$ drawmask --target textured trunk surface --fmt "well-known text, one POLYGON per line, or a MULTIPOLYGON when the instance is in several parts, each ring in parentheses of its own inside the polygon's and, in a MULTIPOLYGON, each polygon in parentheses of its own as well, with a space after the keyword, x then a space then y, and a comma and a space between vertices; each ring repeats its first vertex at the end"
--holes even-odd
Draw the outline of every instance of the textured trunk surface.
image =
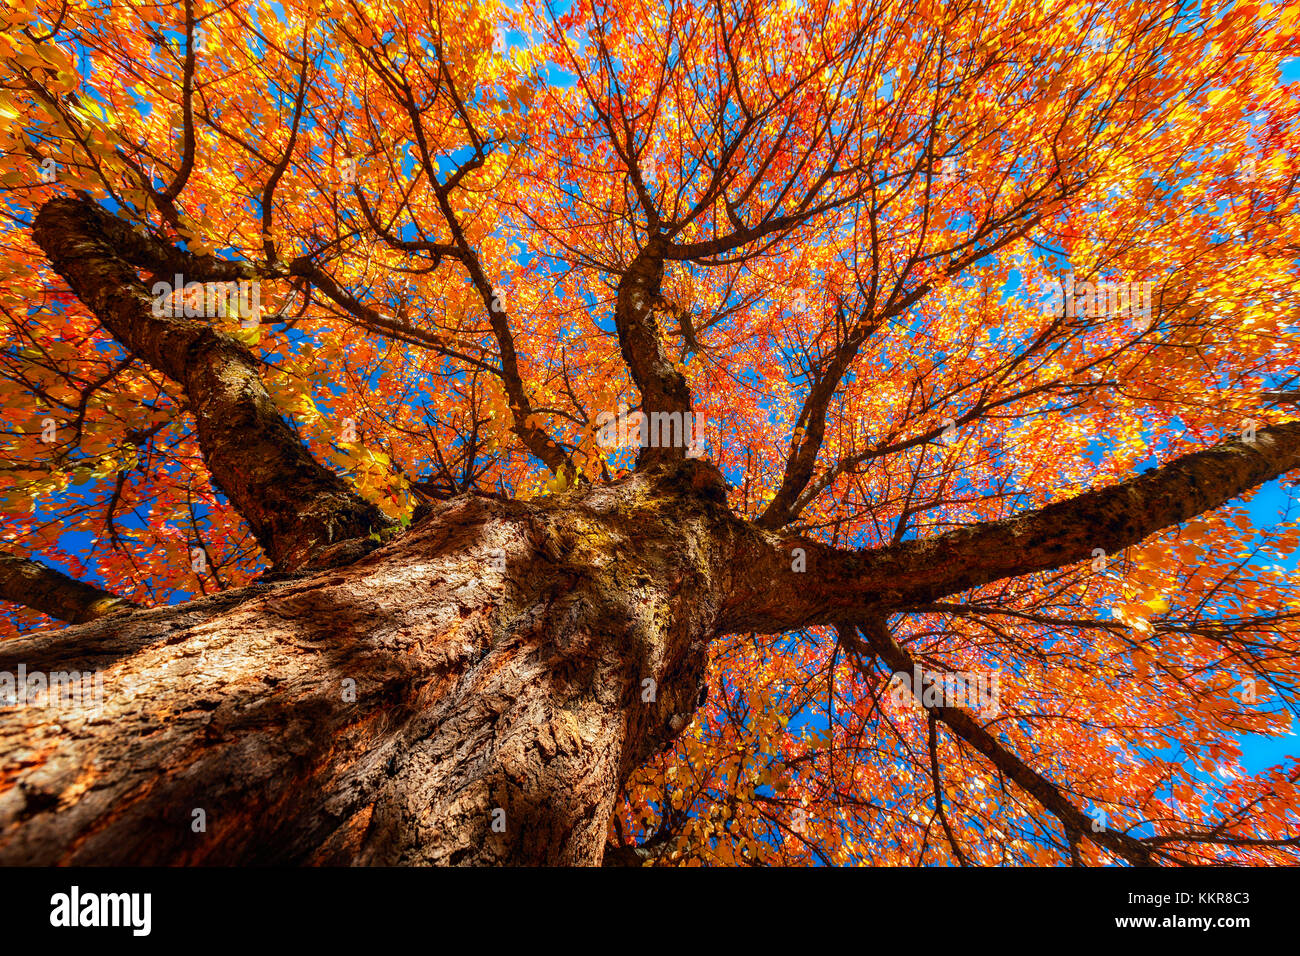
POLYGON ((599 864, 609 815, 626 776, 686 726, 699 698, 709 637, 715 632, 728 537, 726 512, 709 498, 717 473, 689 464, 604 488, 535 503, 469 498, 442 505, 403 536, 351 565, 166 608, 115 615, 97 622, 0 645, 0 671, 95 671, 103 678, 103 701, 16 707, 0 710, 0 750, 11 758, 0 771, 0 863, 440 863, 599 864))

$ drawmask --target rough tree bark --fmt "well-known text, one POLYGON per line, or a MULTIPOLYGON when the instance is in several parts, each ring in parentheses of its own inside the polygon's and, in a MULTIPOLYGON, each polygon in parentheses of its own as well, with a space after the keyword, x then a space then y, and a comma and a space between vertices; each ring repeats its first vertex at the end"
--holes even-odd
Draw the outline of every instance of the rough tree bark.
POLYGON ((0 863, 600 863, 614 797, 629 774, 682 729, 701 694, 708 638, 715 632, 727 566, 725 548, 737 524, 717 501, 719 476, 710 466, 692 462, 542 505, 471 496, 442 505, 401 538, 349 566, 12 642, 0 646, 0 670, 94 670, 104 675, 104 704, 10 712, 0 722, 0 751, 10 756, 0 780, 0 863), (206 814, 207 832, 191 829, 198 809, 206 814))

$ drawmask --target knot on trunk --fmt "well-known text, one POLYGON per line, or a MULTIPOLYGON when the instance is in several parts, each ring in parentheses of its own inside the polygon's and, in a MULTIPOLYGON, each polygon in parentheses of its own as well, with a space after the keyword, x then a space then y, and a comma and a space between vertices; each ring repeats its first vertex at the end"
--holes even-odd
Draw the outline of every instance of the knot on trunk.
POLYGON ((657 479, 658 486, 664 493, 700 499, 723 507, 727 506, 727 494, 729 486, 721 471, 713 463, 700 459, 690 458, 660 466, 661 472, 657 479))

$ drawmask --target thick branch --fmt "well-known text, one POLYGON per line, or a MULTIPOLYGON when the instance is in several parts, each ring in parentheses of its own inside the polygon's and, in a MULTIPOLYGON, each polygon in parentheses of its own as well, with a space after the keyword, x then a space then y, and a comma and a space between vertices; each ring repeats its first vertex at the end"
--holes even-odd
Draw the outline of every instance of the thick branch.
POLYGON ((138 254, 146 247, 128 225, 83 200, 57 199, 46 204, 36 218, 34 237, 56 270, 111 334, 136 356, 183 385, 197 422, 198 440, 211 475, 249 525, 260 545, 279 568, 301 567, 315 551, 337 541, 366 535, 390 523, 377 509, 357 495, 344 480, 318 463, 280 416, 258 373, 257 362, 245 347, 202 320, 154 317, 151 299, 131 266, 118 253, 119 247, 138 254))
POLYGON ((1098 547, 1111 554, 1136 544, 1152 534, 1209 511, 1282 474, 1300 468, 1300 421, 1261 429, 1252 443, 1234 440, 1178 458, 1137 477, 1003 520, 978 523, 930 538, 862 551, 846 551, 794 536, 784 537, 755 530, 735 563, 735 578, 723 617, 724 630, 773 633, 804 626, 848 622, 882 610, 907 608, 998 580, 1061 567, 1089 558, 1098 547))
POLYGON ((33 560, 16 555, 0 552, 0 600, 22 605, 42 612, 59 620, 75 624, 87 622, 120 610, 134 608, 135 605, 110 592, 73 578, 33 560))

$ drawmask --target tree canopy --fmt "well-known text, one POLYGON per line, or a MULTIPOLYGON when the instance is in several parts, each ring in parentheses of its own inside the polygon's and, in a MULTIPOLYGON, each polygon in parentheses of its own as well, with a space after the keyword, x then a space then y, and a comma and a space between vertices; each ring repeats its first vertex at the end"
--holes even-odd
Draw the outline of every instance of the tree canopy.
POLYGON ((737 572, 738 601, 710 649, 707 700, 679 739, 631 778, 611 823, 610 843, 661 863, 1297 863, 1300 798, 1294 761, 1251 774, 1240 762, 1246 736, 1287 734, 1300 696, 1300 599, 1293 556, 1300 541, 1290 478, 1267 487, 1286 519, 1254 522, 1244 494, 1300 466, 1296 316, 1300 91, 1282 73, 1297 51, 1297 7, 1283 4, 1038 2, 543 2, 339 0, 152 3, 19 0, 2 17, 0 395, 3 635, 238 587, 338 540, 389 540, 436 502, 471 493, 536 500, 602 484, 681 453, 680 448, 610 446, 601 429, 619 414, 690 415, 736 515, 783 545, 737 572), (932 703, 897 689, 918 671, 979 676, 987 708, 932 703))

